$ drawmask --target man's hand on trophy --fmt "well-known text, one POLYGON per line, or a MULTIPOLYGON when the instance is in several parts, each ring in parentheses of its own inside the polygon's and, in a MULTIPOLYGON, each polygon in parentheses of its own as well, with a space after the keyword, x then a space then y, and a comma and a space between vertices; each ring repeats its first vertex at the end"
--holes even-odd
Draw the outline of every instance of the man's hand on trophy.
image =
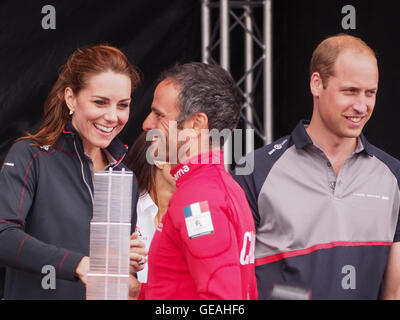
POLYGON ((87 283, 87 275, 89 271, 90 267, 90 258, 86 256, 82 258, 75 272, 78 278, 86 285, 87 283))
POLYGON ((130 273, 133 274, 138 272, 139 271, 144 269, 144 265, 147 261, 147 255, 148 253, 145 247, 145 245, 142 241, 138 240, 138 235, 136 232, 131 235, 130 248, 130 273))

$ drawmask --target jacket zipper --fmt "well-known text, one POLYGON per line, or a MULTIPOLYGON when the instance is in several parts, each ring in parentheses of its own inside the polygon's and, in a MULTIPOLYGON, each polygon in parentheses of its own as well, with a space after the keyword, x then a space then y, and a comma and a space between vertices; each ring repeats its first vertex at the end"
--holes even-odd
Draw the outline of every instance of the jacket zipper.
POLYGON ((74 140, 74 147, 80 161, 81 167, 81 171, 83 180, 86 186, 89 191, 91 198, 92 202, 92 206, 94 206, 94 200, 92 191, 85 178, 83 166, 83 162, 82 161, 79 153, 77 149, 75 139, 74 140))

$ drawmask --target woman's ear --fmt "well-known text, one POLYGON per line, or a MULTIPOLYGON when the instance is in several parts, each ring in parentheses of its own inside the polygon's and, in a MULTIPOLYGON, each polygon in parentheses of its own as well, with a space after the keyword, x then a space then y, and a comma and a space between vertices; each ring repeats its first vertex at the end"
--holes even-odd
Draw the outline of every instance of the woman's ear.
POLYGON ((154 164, 158 169, 163 170, 165 166, 167 163, 167 162, 160 161, 156 161, 155 159, 154 164))
POLYGON ((75 95, 70 87, 66 87, 64 91, 64 99, 65 97, 66 104, 70 111, 70 114, 74 112, 75 110, 75 95))

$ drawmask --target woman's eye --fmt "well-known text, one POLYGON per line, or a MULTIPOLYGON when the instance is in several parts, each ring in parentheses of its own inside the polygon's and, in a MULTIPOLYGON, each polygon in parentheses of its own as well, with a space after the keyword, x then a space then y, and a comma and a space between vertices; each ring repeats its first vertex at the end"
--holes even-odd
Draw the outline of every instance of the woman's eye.
POLYGON ((99 100, 95 100, 94 103, 98 105, 104 105, 107 103, 105 101, 99 100))
POLYGON ((127 103, 121 103, 120 106, 124 108, 130 107, 129 106, 129 104, 127 103))

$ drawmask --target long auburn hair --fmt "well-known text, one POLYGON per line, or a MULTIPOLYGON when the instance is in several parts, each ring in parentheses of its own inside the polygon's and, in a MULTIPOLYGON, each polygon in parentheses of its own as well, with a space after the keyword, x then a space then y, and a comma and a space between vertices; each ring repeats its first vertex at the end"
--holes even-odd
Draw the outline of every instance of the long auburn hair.
POLYGON ((110 71, 119 74, 123 74, 129 77, 131 81, 131 92, 137 87, 141 80, 140 70, 128 61, 127 57, 118 49, 114 47, 106 45, 98 45, 89 47, 77 49, 68 59, 66 63, 62 66, 57 80, 53 86, 44 104, 44 116, 41 124, 38 130, 33 134, 29 133, 17 140, 32 139, 35 145, 54 145, 61 134, 63 129, 71 117, 65 101, 64 94, 66 88, 70 87, 75 95, 86 86, 89 77, 105 72, 110 71))

